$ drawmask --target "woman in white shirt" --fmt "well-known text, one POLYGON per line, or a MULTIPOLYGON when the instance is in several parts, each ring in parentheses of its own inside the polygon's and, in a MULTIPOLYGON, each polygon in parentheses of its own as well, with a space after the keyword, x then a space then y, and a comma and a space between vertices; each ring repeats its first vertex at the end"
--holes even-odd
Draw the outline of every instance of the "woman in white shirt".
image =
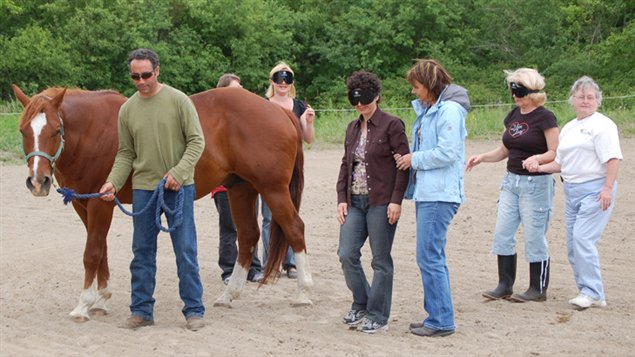
POLYGON ((568 257, 580 295, 568 302, 581 310, 591 307, 606 307, 606 301, 602 279, 597 245, 608 222, 614 206, 618 183, 616 179, 620 162, 623 158, 619 142, 618 128, 612 120, 596 110, 601 104, 602 94, 597 84, 589 77, 583 76, 574 83, 569 100, 576 114, 576 118, 565 125, 560 133, 559 144, 555 161, 533 168, 539 172, 560 172, 563 180, 566 203, 565 211, 566 219, 566 234, 568 257))

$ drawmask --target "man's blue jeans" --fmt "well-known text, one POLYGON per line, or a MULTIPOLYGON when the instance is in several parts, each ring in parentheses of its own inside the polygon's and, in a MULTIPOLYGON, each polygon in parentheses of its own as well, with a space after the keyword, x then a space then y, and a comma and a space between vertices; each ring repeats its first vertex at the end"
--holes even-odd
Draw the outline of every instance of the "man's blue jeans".
POLYGON ((382 324, 386 324, 390 315, 393 281, 393 263, 391 252, 397 224, 389 224, 387 216, 387 205, 371 206, 367 195, 353 195, 344 224, 340 226, 340 233, 338 253, 342 267, 346 284, 353 294, 352 310, 367 310, 369 319, 382 324), (373 270, 372 285, 369 285, 361 263, 361 249, 368 238, 372 255, 371 266, 373 270))
POLYGON ((416 201, 416 260, 421 272, 424 294, 424 310, 428 313, 428 317, 423 322, 425 327, 436 330, 455 330, 453 306, 451 296, 449 273, 446 262, 445 249, 449 225, 459 208, 460 204, 447 202, 428 202, 416 201))
MULTIPOLYGON (((156 265, 157 241, 159 230, 155 224, 155 202, 143 214, 133 218, 134 229, 132 247, 133 259, 130 265, 131 277, 131 302, 130 309, 132 315, 140 316, 147 320, 153 320, 153 308, 155 300, 153 296, 156 284, 156 265)), ((184 305, 182 311, 185 317, 198 316, 203 317, 205 310, 202 300, 203 289, 200 278, 197 257, 197 241, 193 208, 195 190, 194 185, 184 186, 183 224, 170 234, 177 265, 177 271, 179 279, 179 292, 184 305)), ((133 190, 133 211, 138 212, 146 206, 154 191, 142 190, 133 190)), ((175 207, 177 192, 166 190, 164 198, 169 208, 175 207)), ((168 226, 174 223, 174 215, 167 215, 168 226)))

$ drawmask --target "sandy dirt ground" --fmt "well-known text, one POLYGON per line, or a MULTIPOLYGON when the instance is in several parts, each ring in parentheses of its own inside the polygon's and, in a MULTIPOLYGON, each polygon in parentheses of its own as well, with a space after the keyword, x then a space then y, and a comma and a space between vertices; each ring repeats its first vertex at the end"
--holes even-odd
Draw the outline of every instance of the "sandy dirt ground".
MULTIPOLYGON (((395 271, 390 330, 384 333, 368 335, 348 329, 341 319, 350 307, 352 297, 345 284, 336 253, 339 227, 336 217, 335 183, 342 151, 338 149, 306 150, 306 183, 301 214, 306 226, 306 242, 315 285, 311 297, 315 305, 308 307, 290 306, 296 290, 295 281, 283 277, 275 283, 258 288, 257 284, 249 283, 231 309, 212 307, 213 302, 223 291, 217 260, 218 235, 217 214, 209 196, 196 202, 196 220, 199 237, 199 259, 204 287, 207 327, 197 332, 186 331, 181 309, 173 252, 166 233, 160 235, 154 326, 132 331, 119 327, 129 315, 130 273, 132 223, 130 218, 117 210, 109 238, 112 299, 108 301, 109 315, 96 317, 85 323, 73 323, 67 315, 77 304, 83 280, 82 256, 86 232, 71 206, 62 205, 61 197, 56 193, 44 198, 32 197, 23 183, 28 172, 25 166, 1 166, 0 307, 0 355, 5 356, 236 356, 343 356, 482 355, 503 356, 599 355, 618 356, 633 355, 635 347, 635 267, 633 263, 635 224, 635 139, 622 140, 625 159, 620 169, 617 205, 599 246, 608 305, 605 309, 573 310, 566 302, 578 294, 566 256, 562 185, 558 182, 549 236, 552 270, 547 302, 518 304, 506 301, 486 302, 481 296, 482 291, 494 288, 497 282, 496 258, 490 254, 498 189, 505 170, 504 163, 481 165, 466 176, 467 202, 462 205, 450 228, 447 250, 457 328, 456 335, 434 339, 418 337, 408 332, 408 323, 424 319, 422 288, 419 271, 415 261, 415 223, 413 202, 405 201, 393 249, 395 271)), ((520 237, 518 275, 515 287, 519 293, 528 286, 528 264, 522 259, 524 250, 520 237)), ((467 155, 494 148, 495 141, 469 141, 467 155)), ((370 250, 365 246, 362 259, 370 277, 370 250)))

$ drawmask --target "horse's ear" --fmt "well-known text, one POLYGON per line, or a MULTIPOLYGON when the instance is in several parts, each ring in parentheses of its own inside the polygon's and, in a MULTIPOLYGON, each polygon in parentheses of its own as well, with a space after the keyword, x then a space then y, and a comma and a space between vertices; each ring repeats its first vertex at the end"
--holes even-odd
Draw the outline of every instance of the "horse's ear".
POLYGON ((15 84, 12 84, 12 88, 14 93, 16 97, 21 103, 23 107, 26 107, 30 102, 30 98, 24 94, 22 90, 15 84))
POLYGON ((54 107, 59 109, 63 100, 64 97, 67 90, 67 88, 65 88, 51 100, 51 103, 54 107))

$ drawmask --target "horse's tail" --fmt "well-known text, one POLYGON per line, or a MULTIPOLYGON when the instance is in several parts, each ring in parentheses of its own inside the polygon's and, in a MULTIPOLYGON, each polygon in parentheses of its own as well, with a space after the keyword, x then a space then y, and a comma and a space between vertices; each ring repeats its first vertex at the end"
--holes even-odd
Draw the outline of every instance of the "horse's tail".
POLYGON ((298 137, 298 143, 296 151, 296 158, 290 183, 289 188, 292 200, 297 212, 299 213, 302 194, 304 186, 304 165, 303 142, 303 132, 299 121, 292 112, 290 114, 295 125, 298 137))
MULTIPOLYGON (((297 143, 296 156, 289 186, 289 190, 295 209, 299 214, 302 193, 304 186, 304 166, 303 141, 303 132, 298 118, 291 111, 286 111, 290 118, 296 129, 298 138, 297 143)), ((277 272, 286 256, 289 247, 289 243, 282 230, 279 224, 272 218, 270 225, 270 249, 264 274, 263 284, 266 282, 272 273, 277 272)), ((304 234, 304 227, 302 224, 302 234, 304 234)))

